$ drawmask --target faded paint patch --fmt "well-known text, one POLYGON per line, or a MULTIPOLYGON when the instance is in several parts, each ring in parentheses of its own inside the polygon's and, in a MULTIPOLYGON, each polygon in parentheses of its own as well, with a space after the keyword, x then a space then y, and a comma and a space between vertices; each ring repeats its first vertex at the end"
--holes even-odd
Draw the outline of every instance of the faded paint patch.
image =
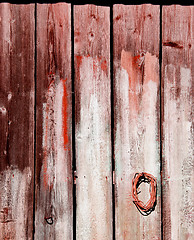
MULTIPOLYGON (((119 239, 129 238, 142 239, 142 235, 151 237, 149 239, 157 239, 160 235, 160 181, 160 172, 159 139, 158 125, 159 123, 158 115, 159 91, 159 61, 156 56, 144 52, 137 56, 133 56, 131 52, 122 51, 121 56, 121 67, 116 69, 115 78, 115 92, 116 98, 115 115, 116 126, 115 139, 115 153, 116 187, 116 220, 117 230, 116 237, 119 239), (136 172, 148 172, 157 178, 158 188, 157 207, 150 217, 143 218, 132 203, 131 182, 136 172), (138 233, 136 227, 138 224, 138 233), (135 227, 132 223, 136 223, 135 227)), ((142 198, 146 203, 147 198, 142 193, 142 198)))
POLYGON ((28 215, 29 208, 28 203, 30 190, 32 186, 32 173, 29 167, 27 167, 22 171, 13 167, 8 168, 0 174, 0 193, 1 191, 0 198, 0 239, 26 239, 27 235, 26 230, 27 232, 26 226, 28 226, 28 219, 29 213, 28 215))
POLYGON ((78 89, 80 96, 80 121, 76 123, 76 158, 80 160, 77 163, 77 172, 78 178, 76 182, 77 204, 77 239, 84 239, 88 240, 93 239, 110 239, 112 234, 112 209, 111 204, 112 200, 111 165, 111 145, 110 122, 110 80, 106 73, 104 63, 101 59, 84 56, 79 67, 79 80, 79 89, 78 89))
MULTIPOLYGON (((170 201, 169 211, 171 223, 171 239, 185 239, 188 234, 193 237, 193 221, 194 217, 193 212, 193 193, 192 195, 194 181, 193 176, 193 154, 192 121, 191 117, 192 109, 192 99, 191 95, 192 89, 191 82, 192 84, 191 69, 182 67, 180 69, 180 86, 177 85, 177 68, 171 64, 166 66, 165 65, 164 80, 164 127, 163 125, 164 133, 164 152, 166 168, 166 177, 169 177, 164 180, 169 182, 169 190, 170 191, 163 193, 169 197, 170 201), (177 99, 177 88, 180 88, 179 92, 179 96, 177 99)), ((193 239, 192 237, 188 239, 193 239)))
POLYGON ((49 86, 49 88, 46 97, 47 102, 43 104, 43 147, 44 155, 43 164, 40 177, 41 178, 40 187, 40 197, 39 195, 37 206, 41 206, 36 211, 36 226, 39 225, 35 234, 35 239, 44 239, 44 235, 45 233, 53 239, 57 239, 59 240, 64 238, 71 239, 71 235, 71 231, 72 225, 68 218, 71 216, 71 209, 69 206, 69 186, 72 182, 71 173, 71 169, 69 161, 71 152, 68 133, 70 132, 69 126, 68 105, 68 95, 66 85, 66 80, 60 80, 58 76, 54 75, 54 79, 49 86), (51 228, 45 219, 52 219, 52 224, 55 229, 51 228))
MULTIPOLYGON (((54 175, 53 169, 56 163, 57 158, 59 162, 64 161, 65 152, 63 151, 68 150, 68 142, 69 144, 68 137, 68 103, 66 85, 66 80, 60 80, 59 82, 53 81, 50 83, 46 98, 48 102, 43 104, 43 146, 44 152, 43 171, 43 180, 45 187, 49 185, 51 189, 53 187, 54 175)), ((62 167, 63 163, 59 165, 62 167)))

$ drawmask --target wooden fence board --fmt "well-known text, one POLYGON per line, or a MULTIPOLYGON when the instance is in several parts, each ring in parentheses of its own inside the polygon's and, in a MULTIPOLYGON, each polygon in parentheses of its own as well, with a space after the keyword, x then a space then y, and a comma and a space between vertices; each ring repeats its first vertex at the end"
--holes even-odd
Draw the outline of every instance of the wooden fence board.
POLYGON ((1 74, 0 83, 0 170, 0 239, 32 239, 33 231, 33 198, 34 158, 34 45, 34 4, 24 5, 17 5, 5 3, 0 3, 0 70, 1 74))
POLYGON ((194 22, 194 6, 183 6, 173 5, 173 6, 163 6, 162 27, 162 40, 163 44, 162 51, 162 70, 163 92, 162 96, 163 104, 163 191, 163 209, 164 239, 179 239, 183 240, 194 238, 193 227, 193 213, 192 209, 193 203, 193 186, 194 182, 193 173, 193 154, 192 150, 193 146, 192 129, 192 92, 193 84, 192 80, 194 72, 194 36, 193 32, 194 22))
POLYGON ((71 4, 59 3, 57 4, 38 4, 37 7, 37 135, 36 154, 37 158, 36 165, 36 204, 35 239, 73 239, 73 204, 72 157, 71 143, 72 135, 71 131, 72 121, 71 86, 71 4))
POLYGON ((110 95, 110 19, 109 14, 111 10, 107 7, 99 7, 92 5, 87 5, 83 6, 74 6, 74 21, 75 79, 75 119, 76 125, 75 129, 76 139, 76 167, 77 171, 76 190, 77 205, 76 218, 77 239, 91 240, 92 239, 112 239, 112 177, 111 154, 111 118, 110 95))
MULTIPOLYGON (((114 78, 114 127, 114 144, 115 166, 115 211, 116 239, 161 239, 161 221, 160 172, 160 166, 159 115, 160 111, 159 94, 159 23, 160 11, 159 6, 145 5, 128 6, 120 5, 114 5, 113 10, 113 50, 114 78), (154 211, 148 216, 143 216, 138 210, 133 202, 132 191, 132 180, 135 174, 145 172, 153 175, 157 180, 157 204, 154 211)), ((148 184, 142 184, 140 187, 141 194, 137 195, 141 198, 145 204, 149 199, 148 184)))

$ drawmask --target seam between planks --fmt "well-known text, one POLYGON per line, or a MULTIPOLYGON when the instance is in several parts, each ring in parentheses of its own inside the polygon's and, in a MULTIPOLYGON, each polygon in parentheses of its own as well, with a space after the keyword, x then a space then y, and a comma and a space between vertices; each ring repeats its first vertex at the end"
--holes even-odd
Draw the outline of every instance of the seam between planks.
POLYGON ((37 3, 35 3, 34 8, 34 22, 35 20, 34 44, 35 49, 34 50, 34 180, 33 185, 34 190, 33 195, 33 240, 34 240, 35 232, 35 215, 36 191, 36 112, 37 104, 36 99, 37 81, 36 75, 37 71, 37 3))
POLYGON ((72 168, 73 186, 72 188, 73 192, 73 240, 76 240, 76 186, 74 183, 74 179, 75 177, 74 172, 76 172, 76 159, 75 136, 75 97, 74 88, 75 90, 74 83, 74 4, 71 4, 71 69, 72 87, 72 168))
POLYGON ((114 151, 114 90, 113 71, 113 32, 113 4, 110 4, 110 72, 111 90, 111 139, 112 157, 112 222, 113 236, 113 240, 115 240, 115 194, 114 175, 115 168, 114 151))
POLYGON ((163 115, 163 109, 162 90, 163 89, 162 82, 162 9, 163 5, 161 3, 160 5, 160 34, 159 45, 160 43, 159 50, 159 69, 160 87, 159 93, 160 97, 160 167, 161 185, 161 240, 163 240, 163 193, 162 189, 163 175, 163 163, 162 165, 163 159, 162 157, 163 153, 162 148, 163 144, 162 143, 163 131, 162 127, 163 115))

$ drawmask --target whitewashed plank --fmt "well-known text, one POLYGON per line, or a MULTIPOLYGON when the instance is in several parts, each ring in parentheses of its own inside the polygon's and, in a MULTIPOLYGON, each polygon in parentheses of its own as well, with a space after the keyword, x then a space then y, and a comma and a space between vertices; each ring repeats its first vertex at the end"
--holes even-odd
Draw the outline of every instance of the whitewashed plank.
POLYGON ((193 100, 192 91, 193 87, 194 61, 194 6, 183 6, 173 5, 173 6, 163 6, 162 27, 162 40, 163 44, 162 53, 162 74, 163 92, 162 96, 163 102, 163 185, 163 211, 164 239, 190 240, 194 238, 193 226, 193 187, 194 183, 193 162, 193 141, 192 124, 193 120, 192 115, 192 108, 193 100))
MULTIPOLYGON (((114 105, 115 109, 114 124, 114 134, 115 176, 115 211, 116 233, 116 239, 161 239, 161 224, 160 167, 159 114, 160 112, 159 99, 159 21, 160 13, 159 6, 147 5, 126 6, 122 5, 114 5, 113 10, 113 60, 114 66, 114 105), (152 174, 157 181, 157 203, 154 211, 149 216, 143 216, 138 210, 133 202, 132 191, 132 180, 135 174, 142 172, 152 174)), ((142 184, 140 187, 141 194, 137 195, 146 203, 150 197, 148 184, 142 184)))
POLYGON ((75 72, 75 115, 76 127, 75 131, 76 137, 76 166, 77 170, 76 191, 77 206, 76 213, 76 233, 77 239, 91 240, 92 239, 112 239, 112 189, 111 144, 111 118, 110 95, 110 24, 109 15, 110 9, 107 7, 99 7, 92 5, 87 5, 83 6, 74 6, 74 19, 75 72))

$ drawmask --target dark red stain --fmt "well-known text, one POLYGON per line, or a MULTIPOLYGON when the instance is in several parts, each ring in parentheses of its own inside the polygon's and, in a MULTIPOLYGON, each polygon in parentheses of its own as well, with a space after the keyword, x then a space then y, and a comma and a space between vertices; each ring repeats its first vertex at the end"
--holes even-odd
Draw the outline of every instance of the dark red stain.
POLYGON ((165 42, 164 41, 163 46, 167 46, 180 49, 183 49, 183 46, 175 42, 174 42, 168 41, 170 42, 165 42))
POLYGON ((105 59, 102 63, 101 61, 101 69, 106 72, 107 72, 107 63, 105 59))
POLYGON ((140 57, 142 56, 138 55, 136 56, 134 56, 132 60, 132 62, 134 67, 140 69, 141 65, 140 67, 139 61, 140 63, 140 57))
POLYGON ((97 15, 91 14, 90 16, 97 21, 98 21, 99 18, 97 17, 95 16, 97 15))
POLYGON ((68 118, 68 103, 67 94, 66 83, 67 79, 63 80, 62 79, 63 87, 63 91, 62 108, 63 124, 63 130, 64 146, 65 150, 67 150, 68 144, 68 120, 67 122, 68 118))
POLYGON ((76 56, 77 64, 78 69, 80 69, 81 64, 83 59, 83 56, 76 56))
POLYGON ((118 15, 115 19, 118 21, 121 17, 121 15, 118 15))

